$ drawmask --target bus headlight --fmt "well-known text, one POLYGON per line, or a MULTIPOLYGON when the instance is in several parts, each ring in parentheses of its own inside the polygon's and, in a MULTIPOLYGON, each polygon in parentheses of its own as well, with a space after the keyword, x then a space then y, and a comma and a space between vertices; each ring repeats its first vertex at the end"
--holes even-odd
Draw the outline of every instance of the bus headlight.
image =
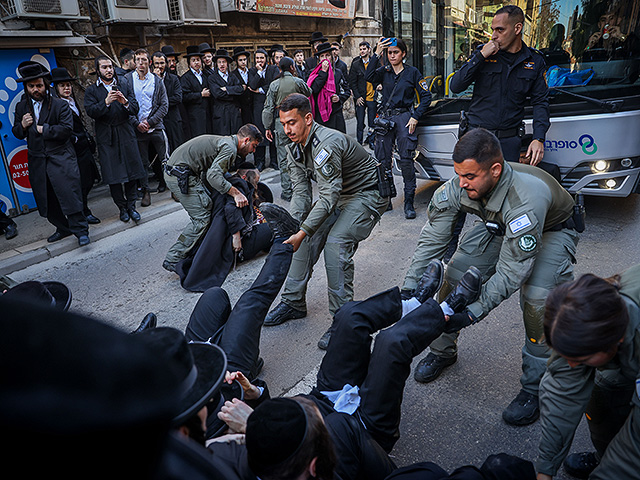
POLYGON ((612 189, 616 187, 617 185, 617 183, 615 179, 607 179, 605 182, 606 187, 610 189, 612 189))
POLYGON ((594 173, 602 173, 607 171, 609 167, 609 166, 608 162, 604 160, 597 160, 597 161, 593 163, 591 168, 594 173))

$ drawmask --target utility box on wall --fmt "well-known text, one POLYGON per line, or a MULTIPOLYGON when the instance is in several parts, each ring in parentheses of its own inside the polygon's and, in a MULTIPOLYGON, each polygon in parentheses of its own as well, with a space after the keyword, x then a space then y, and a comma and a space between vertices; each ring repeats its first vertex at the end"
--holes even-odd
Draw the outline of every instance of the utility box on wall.
POLYGON ((20 77, 18 73, 18 64, 29 59, 43 64, 48 70, 57 67, 53 51, 42 53, 37 49, 0 49, 0 102, 0 210, 11 215, 26 213, 37 208, 29 180, 26 141, 17 139, 13 134, 12 130, 16 105, 21 99, 24 92, 22 83, 15 81, 20 77))

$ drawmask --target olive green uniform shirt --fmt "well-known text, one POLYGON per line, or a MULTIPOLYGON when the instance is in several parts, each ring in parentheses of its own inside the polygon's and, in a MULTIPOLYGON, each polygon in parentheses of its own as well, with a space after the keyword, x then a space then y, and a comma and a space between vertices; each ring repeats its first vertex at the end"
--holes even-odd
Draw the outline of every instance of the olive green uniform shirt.
POLYGON ((376 160, 353 138, 335 130, 319 125, 314 121, 304 147, 294 143, 287 146, 289 167, 293 188, 293 196, 290 209, 292 216, 301 222, 301 229, 311 237, 334 210, 341 196, 354 194, 364 190, 377 189, 376 160), (319 197, 313 207, 312 180, 317 182, 319 197))
POLYGON ((490 221, 501 225, 505 231, 495 273, 484 284, 478 300, 467 307, 479 320, 522 286, 532 271, 538 251, 543 247, 541 243, 543 233, 572 217, 574 203, 573 198, 553 177, 539 168, 528 165, 505 162, 502 174, 496 186, 486 197, 480 200, 471 200, 464 189, 460 187, 459 177, 455 176, 440 187, 434 194, 428 208, 428 220, 423 228, 409 270, 406 274, 403 289, 415 289, 429 261, 435 258, 443 258, 460 212, 475 214, 485 222, 490 221))
POLYGON ((202 178, 203 172, 209 185, 221 194, 226 194, 232 186, 230 182, 224 178, 224 174, 233 169, 237 154, 238 141, 236 135, 229 136, 201 135, 184 143, 173 152, 166 163, 171 166, 188 166, 198 178, 202 178))
POLYGON ((274 119, 278 107, 287 96, 293 93, 299 93, 308 97, 312 95, 312 91, 305 81, 299 78, 294 76, 289 72, 285 72, 283 77, 275 80, 270 84, 267 94, 262 115, 262 121, 266 130, 274 130, 274 120, 279 123, 279 119, 274 119))

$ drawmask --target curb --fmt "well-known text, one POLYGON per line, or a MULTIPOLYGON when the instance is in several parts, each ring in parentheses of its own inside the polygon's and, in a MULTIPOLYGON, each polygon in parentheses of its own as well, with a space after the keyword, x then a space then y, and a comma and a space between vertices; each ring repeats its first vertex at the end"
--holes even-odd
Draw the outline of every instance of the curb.
MULTIPOLYGON (((43 240, 8 251, 0 255, 0 275, 6 275, 50 259, 75 249, 80 248, 74 235, 64 239, 50 244, 43 240)), ((125 223, 120 221, 118 217, 113 217, 102 222, 99 227, 92 226, 91 243, 97 241, 128 229, 182 209, 182 205, 171 199, 155 205, 153 209, 144 211, 141 221, 137 224, 132 221, 125 223)))

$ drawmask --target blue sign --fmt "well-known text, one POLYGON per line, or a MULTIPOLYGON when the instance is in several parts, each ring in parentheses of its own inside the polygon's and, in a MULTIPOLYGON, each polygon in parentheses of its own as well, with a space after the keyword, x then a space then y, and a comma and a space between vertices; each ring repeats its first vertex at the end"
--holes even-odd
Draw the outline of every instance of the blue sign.
POLYGON ((36 206, 29 181, 28 173, 27 150, 26 141, 17 139, 12 132, 16 105, 21 99, 24 91, 23 84, 16 81, 20 76, 17 69, 20 63, 27 60, 32 60, 41 63, 49 70, 57 66, 52 49, 49 53, 42 53, 37 49, 22 49, 4 50, 0 49, 0 140, 2 144, 2 167, 0 171, 0 208, 4 213, 9 209, 15 209, 21 212, 33 210, 36 206))

